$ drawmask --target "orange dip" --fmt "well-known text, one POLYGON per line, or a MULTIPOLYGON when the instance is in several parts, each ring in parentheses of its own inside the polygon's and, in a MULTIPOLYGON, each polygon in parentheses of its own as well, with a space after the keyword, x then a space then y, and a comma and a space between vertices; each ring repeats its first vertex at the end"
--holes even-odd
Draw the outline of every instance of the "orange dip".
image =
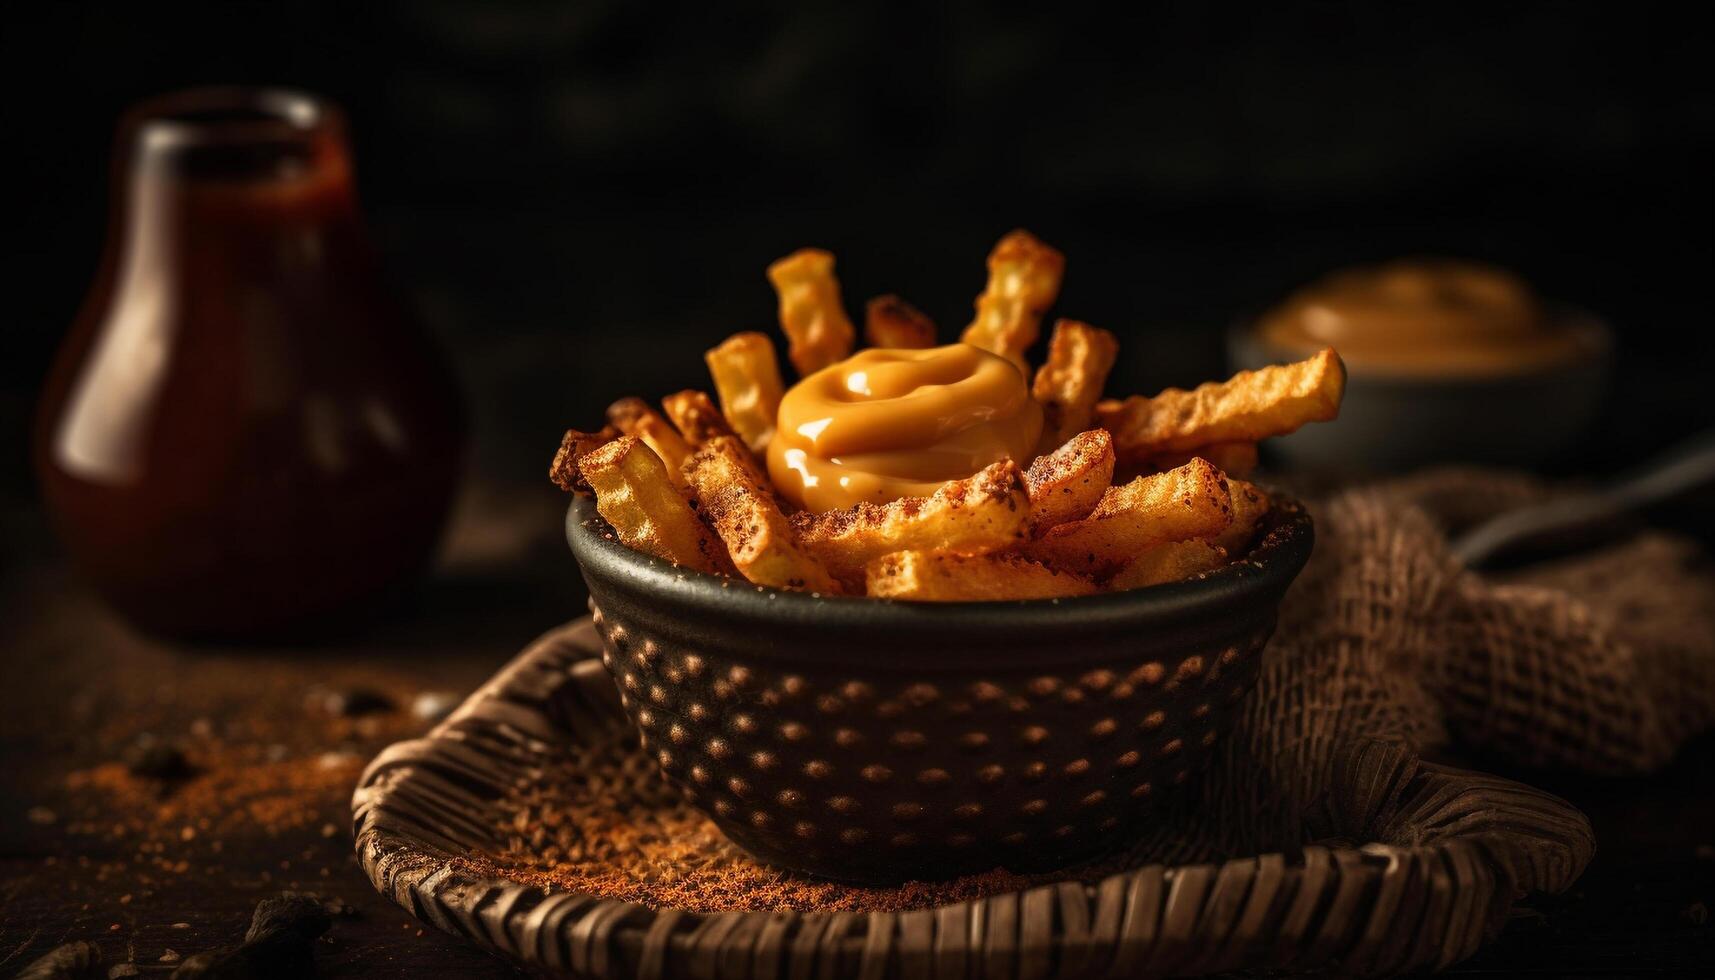
POLYGON ((1568 360, 1589 350, 1588 333, 1546 313, 1526 283, 1507 271, 1475 262, 1443 259, 1399 261, 1337 272, 1297 292, 1258 323, 1258 338, 1271 347, 1309 354, 1331 344, 1350 367, 1399 374, 1440 375, 1491 375, 1524 371, 1568 360))
POLYGON ((942 482, 967 477, 1003 458, 1028 461, 1042 430, 1043 416, 1017 367, 1002 357, 963 343, 928 349, 868 349, 814 373, 790 389, 779 406, 777 431, 766 452, 769 474, 781 494, 812 513, 848 507, 859 502, 885 503, 903 496, 929 495, 942 482))

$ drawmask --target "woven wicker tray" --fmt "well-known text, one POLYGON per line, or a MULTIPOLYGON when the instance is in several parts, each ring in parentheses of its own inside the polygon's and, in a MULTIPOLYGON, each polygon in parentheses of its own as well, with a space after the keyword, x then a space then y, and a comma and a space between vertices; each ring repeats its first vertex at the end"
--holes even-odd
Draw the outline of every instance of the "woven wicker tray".
POLYGON ((498 849, 495 807, 508 788, 536 779, 571 744, 595 745, 621 738, 625 724, 587 619, 539 639, 425 738, 391 745, 366 768, 353 799, 357 854, 375 886, 421 920, 550 974, 593 977, 964 978, 1191 975, 1255 968, 1326 968, 1363 976, 1442 968, 1469 955, 1497 933, 1515 899, 1568 888, 1594 853, 1586 818, 1561 800, 1516 782, 1420 763, 1399 746, 1374 742, 1344 748, 1321 821, 1333 839, 1352 842, 1202 864, 1142 866, 1090 882, 1067 880, 920 911, 856 913, 737 912, 702 915, 560 891, 467 870, 469 857, 498 849))

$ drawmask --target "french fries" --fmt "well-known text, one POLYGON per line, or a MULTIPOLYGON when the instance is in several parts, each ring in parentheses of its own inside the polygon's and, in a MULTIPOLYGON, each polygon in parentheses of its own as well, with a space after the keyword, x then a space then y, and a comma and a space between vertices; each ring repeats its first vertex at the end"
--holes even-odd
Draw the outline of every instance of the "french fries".
POLYGON ((706 352, 705 360, 715 385, 722 411, 732 427, 754 453, 763 453, 774 432, 779 405, 784 391, 773 345, 766 335, 754 332, 741 332, 730 337, 720 345, 706 352))
POLYGON ((569 428, 563 435, 561 444, 552 461, 549 471, 550 480, 566 492, 591 493, 591 489, 578 464, 578 458, 617 438, 619 434, 613 426, 609 425, 596 432, 591 433, 569 428))
POLYGON ((938 550, 969 554, 1000 550, 1018 543, 1023 537, 1030 507, 1023 473, 1014 461, 1003 459, 967 479, 947 482, 928 497, 907 497, 884 504, 859 504, 849 509, 816 514, 802 512, 792 515, 792 525, 807 551, 822 562, 837 579, 847 583, 862 584, 867 563, 888 553, 910 550, 938 550))
POLYGON ((713 439, 727 435, 736 436, 736 432, 705 392, 693 389, 688 389, 663 397, 662 404, 664 411, 688 444, 693 448, 699 447, 713 439))
POLYGON ((1344 390, 1345 369, 1334 348, 1326 348, 1305 361, 1238 373, 1226 381, 1206 383, 1191 391, 1170 388, 1151 398, 1134 396, 1098 412, 1098 422, 1114 434, 1116 451, 1124 458, 1152 457, 1193 450, 1216 443, 1249 442, 1289 433, 1309 422, 1335 419, 1344 390))
POLYGON ((1224 476, 1208 461, 1196 459, 1182 467, 1162 474, 1141 477, 1124 486, 1109 488, 1087 518, 1054 526, 1024 548, 1025 554, 1054 568, 1098 578, 1115 570, 1153 545, 1217 535, 1232 522, 1232 504, 1224 476))
POLYGON ((843 306, 834 272, 834 256, 825 250, 805 248, 769 265, 766 275, 778 294, 780 324, 789 341, 788 357, 802 378, 851 355, 854 332, 843 306))
MULTIPOLYGON (((1060 288, 1065 263, 1060 253, 1020 229, 1001 238, 988 257, 989 278, 961 341, 1006 358, 1021 370, 1016 388, 1005 371, 969 386, 968 357, 949 357, 904 383, 867 363, 846 364, 818 380, 830 394, 794 425, 793 446, 776 445, 778 487, 764 464, 785 393, 774 342, 761 332, 738 332, 705 354, 716 396, 691 388, 664 397, 659 411, 638 397, 614 402, 603 430, 565 432, 549 476, 564 491, 594 495, 596 508, 627 546, 699 571, 738 577, 767 588, 927 602, 1056 599, 1141 588, 1196 576, 1251 555, 1278 503, 1246 478, 1257 465, 1257 441, 1337 416, 1344 389, 1344 365, 1331 347, 1302 362, 1236 374, 1225 381, 1120 400, 1100 397, 1119 353, 1115 335, 1075 319, 1057 319, 1039 371, 1025 359, 1060 288), (819 513, 797 508, 830 499, 864 499, 880 477, 920 484, 1022 450, 1034 460, 999 459, 969 477, 941 483, 931 494, 819 513), (839 412, 871 420, 854 429, 839 412)), ((768 267, 791 363, 803 375, 848 358, 854 341, 829 252, 804 248, 768 267)), ((874 347, 922 350, 912 358, 935 360, 936 325, 911 305, 891 294, 865 304, 864 339, 874 347)))
POLYGON ((1025 355, 1039 335, 1041 315, 1057 298, 1064 269, 1064 256, 1022 229, 1007 234, 997 244, 988 258, 989 279, 984 291, 975 302, 975 318, 962 334, 961 341, 1003 356, 1017 364, 1026 377, 1031 377, 1025 355))
POLYGON ((863 338, 872 347, 902 347, 916 350, 935 346, 935 322, 916 307, 892 294, 876 297, 863 305, 863 338))
POLYGON ((1206 458, 1230 476, 1242 478, 1249 476, 1259 463, 1257 444, 1252 442, 1215 443, 1188 451, 1139 459, 1134 457, 1121 459, 1119 471, 1133 476, 1174 469, 1197 457, 1206 458))
POLYGON ((1232 523, 1213 539, 1213 543, 1223 549, 1227 555, 1236 558, 1246 553, 1253 543, 1262 521, 1272 507, 1272 501, 1266 492, 1255 485, 1229 475, 1227 482, 1232 505, 1232 523))
POLYGON ((1194 539, 1186 541, 1170 542, 1148 548, 1121 568, 1108 582, 1109 591, 1125 591, 1183 579, 1221 566, 1227 561, 1228 551, 1205 539, 1194 539))
POLYGON ((718 436, 699 448, 686 463, 685 474, 704 519, 720 538, 739 573, 753 583, 776 588, 835 594, 841 591, 824 567, 800 547, 765 478, 746 446, 735 436, 718 436))
POLYGON ((671 480, 661 459, 637 436, 623 435, 578 458, 578 469, 596 495, 596 508, 626 546, 698 571, 722 574, 732 568, 718 542, 671 480))
POLYGON ((1110 332, 1073 320, 1062 319, 1056 322, 1049 344, 1047 359, 1035 376, 1032 394, 1044 409, 1043 446, 1059 446, 1074 435, 1088 429, 1108 375, 1117 357, 1118 341, 1110 332))
POLYGON ((1027 470, 1025 476, 1030 508, 1028 531, 1031 536, 1038 536, 1049 527, 1084 518, 1097 506, 1112 481, 1115 459, 1110 435, 1106 430, 1094 429, 1074 436, 1053 452, 1038 457, 1027 470))
POLYGON ((994 601, 1069 597, 1095 593, 1094 584, 1073 574, 1054 570, 1016 554, 962 555, 921 551, 902 551, 876 558, 866 566, 866 593, 873 597, 920 601, 994 601))
POLYGON ((608 421, 621 432, 641 439, 663 462, 670 477, 676 485, 683 487, 685 482, 679 470, 692 450, 683 437, 641 398, 627 397, 614 402, 607 410, 608 421))

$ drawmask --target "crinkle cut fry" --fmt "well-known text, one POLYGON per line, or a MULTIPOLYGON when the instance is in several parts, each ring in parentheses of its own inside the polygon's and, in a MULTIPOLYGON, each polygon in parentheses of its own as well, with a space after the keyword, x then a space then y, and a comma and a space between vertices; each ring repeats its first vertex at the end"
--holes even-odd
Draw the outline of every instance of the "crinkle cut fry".
POLYGON ((889 294, 869 299, 865 309, 865 340, 871 347, 902 349, 923 349, 935 346, 937 328, 932 319, 896 295, 889 294))
POLYGON ((1251 442, 1291 432, 1307 423, 1337 418, 1345 383, 1345 368, 1334 348, 1326 348, 1304 361, 1237 373, 1226 381, 1206 383, 1192 390, 1168 389, 1153 397, 1133 396, 1116 405, 1111 402, 1098 406, 1098 422, 1113 433, 1118 453, 1125 460, 1189 451, 1214 443, 1251 442))
POLYGON ((998 354, 1014 362, 1029 377, 1025 354, 1038 338, 1042 313, 1057 299, 1064 270, 1064 256, 1020 228, 1004 236, 996 245, 987 260, 989 275, 987 286, 975 302, 975 318, 962 334, 961 341, 998 354))
POLYGON ((1079 321, 1063 319, 1056 322, 1050 341, 1046 359, 1035 375, 1032 394, 1044 409, 1043 447, 1055 447, 1090 427, 1103 388, 1117 357, 1118 342, 1112 333, 1079 321))
POLYGON ((614 440, 620 435, 613 426, 609 425, 594 433, 571 429, 566 431, 551 463, 549 474, 550 480, 565 491, 588 494, 592 492, 578 465, 578 458, 614 440))
POLYGON ((736 436, 719 436, 698 449, 686 463, 685 475, 700 506, 702 517, 723 541, 734 565, 745 578, 756 584, 777 588, 833 594, 842 591, 824 567, 801 548, 749 450, 736 436))
POLYGON ((1148 547, 1165 542, 1214 536, 1231 524, 1232 506, 1224 474, 1205 460, 1197 459, 1170 472, 1139 478, 1126 485, 1110 488, 1087 518, 1050 528, 1042 537, 1026 545, 1024 553, 1053 567, 1097 578, 1116 569, 1148 547))
POLYGON ((1124 591, 1181 580, 1224 565, 1229 557, 1227 551, 1207 539, 1198 538, 1186 541, 1168 542, 1147 548, 1122 567, 1106 584, 1109 591, 1124 591))
POLYGON ((661 460, 676 485, 685 486, 679 470, 692 449, 679 432, 642 399, 634 396, 616 400, 607 410, 608 421, 622 433, 640 438, 661 460))
POLYGON ((1026 486, 1031 505, 1029 532, 1031 536, 1038 536, 1052 526, 1086 517, 1098 504, 1112 481, 1116 461, 1110 434, 1102 429, 1093 429, 1075 435, 1054 451, 1038 457, 1026 471, 1026 486))
POLYGON ((668 475, 662 460, 638 437, 624 435, 579 458, 579 468, 596 494, 596 508, 626 546, 698 571, 729 574, 732 568, 721 546, 668 475))
POLYGON ((765 450, 774 432, 777 414, 784 390, 773 344, 766 335, 756 332, 741 332, 731 336, 720 345, 706 352, 705 360, 715 385, 722 412, 733 428, 753 452, 759 454, 765 450))
POLYGON ((1229 476, 1227 481, 1231 500, 1233 517, 1230 525, 1213 539, 1213 543, 1225 550, 1228 555, 1237 558, 1247 553, 1255 538, 1262 522, 1272 507, 1272 500, 1266 492, 1254 484, 1229 476))
POLYGON ((867 563, 885 554, 906 550, 942 550, 968 554, 1001 550, 1018 543, 1023 537, 1030 508, 1022 470, 1011 460, 1001 460, 967 479, 947 482, 928 497, 907 497, 885 504, 860 504, 848 509, 817 514, 799 513, 792 515, 792 525, 804 547, 844 583, 861 586, 867 563))
POLYGON ((1137 475, 1174 469, 1199 456, 1208 460, 1230 476, 1243 478, 1251 474, 1259 463, 1258 447, 1256 442, 1226 442, 1201 446, 1189 451, 1169 453, 1142 459, 1131 457, 1121 459, 1121 469, 1131 475, 1137 475))
POLYGON ((722 436, 737 436, 735 431, 707 393, 692 388, 663 397, 663 410, 686 441, 693 447, 699 447, 713 439, 722 436))
POLYGON ((789 341, 788 358, 802 377, 850 356, 854 340, 854 331, 843 306, 838 282, 834 275, 834 256, 825 250, 805 247, 769 265, 767 276, 779 296, 779 318, 782 329, 789 341))
POLYGON ((866 593, 872 597, 922 601, 999 601, 1070 597, 1095 593, 1095 586, 1079 576, 1055 570, 1011 552, 964 555, 922 551, 905 551, 879 557, 866 566, 866 593))

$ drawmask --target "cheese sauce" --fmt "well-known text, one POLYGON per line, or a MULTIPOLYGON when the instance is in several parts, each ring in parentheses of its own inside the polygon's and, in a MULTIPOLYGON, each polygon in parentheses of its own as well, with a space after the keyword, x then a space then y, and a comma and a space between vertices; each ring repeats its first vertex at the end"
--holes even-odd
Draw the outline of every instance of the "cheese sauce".
POLYGON ((1449 375, 1489 375, 1528 370, 1572 358, 1588 349, 1587 336, 1546 314, 1525 282, 1503 270, 1474 262, 1454 260, 1408 260, 1338 272, 1296 293, 1258 323, 1258 337, 1267 344, 1291 351, 1311 352, 1333 345, 1350 367, 1404 374, 1449 375))
POLYGON ((867 349, 806 377, 786 393, 779 407, 777 431, 766 452, 769 474, 781 494, 812 513, 847 507, 859 502, 884 503, 903 496, 928 496, 940 483, 969 476, 1004 457, 1028 462, 1044 425, 1041 411, 1018 368, 1004 358, 964 343, 928 349, 867 349))

